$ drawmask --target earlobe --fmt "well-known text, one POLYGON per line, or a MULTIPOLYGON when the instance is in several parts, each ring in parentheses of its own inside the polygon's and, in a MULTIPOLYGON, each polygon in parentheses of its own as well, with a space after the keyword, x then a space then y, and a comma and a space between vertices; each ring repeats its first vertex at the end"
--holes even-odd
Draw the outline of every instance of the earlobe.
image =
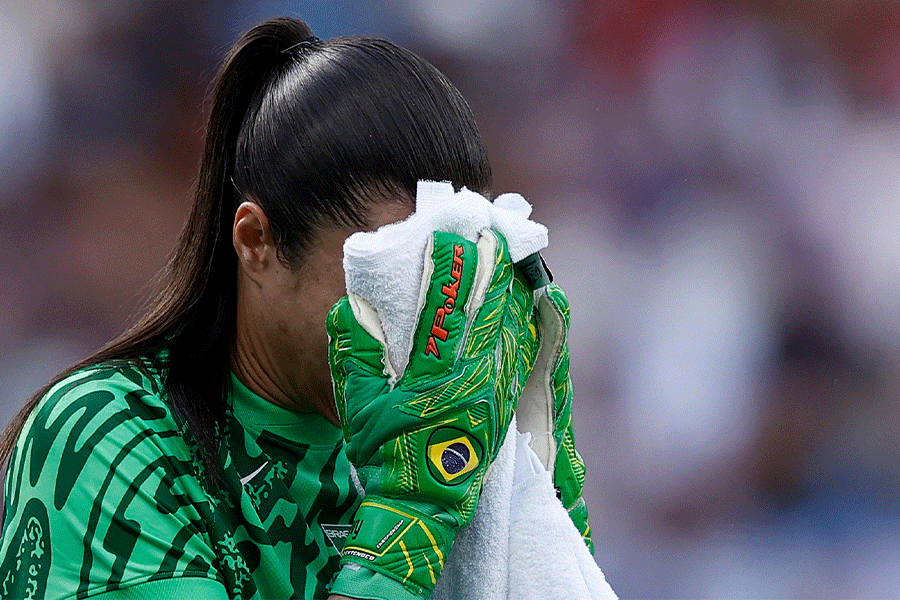
POLYGON ((255 203, 246 201, 241 203, 236 212, 233 227, 233 244, 242 267, 251 277, 266 270, 274 257, 274 251, 270 226, 267 218, 261 207, 255 203))

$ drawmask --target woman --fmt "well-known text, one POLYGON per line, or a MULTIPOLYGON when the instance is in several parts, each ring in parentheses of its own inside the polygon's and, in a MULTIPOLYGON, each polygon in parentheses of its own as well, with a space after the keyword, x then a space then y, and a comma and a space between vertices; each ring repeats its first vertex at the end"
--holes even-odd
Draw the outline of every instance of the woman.
MULTIPOLYGON (((488 193, 492 174, 471 112, 457 90, 426 61, 384 40, 337 38, 319 42, 303 22, 277 18, 252 29, 235 44, 217 76, 194 205, 169 266, 167 284, 140 324, 59 376, 33 397, 3 435, 0 458, 9 460, 0 577, 0 597, 103 598, 326 598, 326 586, 338 570, 340 549, 360 500, 345 454, 329 374, 325 313, 344 293, 341 242, 351 233, 403 219, 413 211, 417 180, 447 180, 460 187, 488 193)), ((374 596, 350 583, 340 590, 363 597, 415 597, 391 580, 374 596)), ((379 573, 369 575, 370 589, 379 588, 379 573)))

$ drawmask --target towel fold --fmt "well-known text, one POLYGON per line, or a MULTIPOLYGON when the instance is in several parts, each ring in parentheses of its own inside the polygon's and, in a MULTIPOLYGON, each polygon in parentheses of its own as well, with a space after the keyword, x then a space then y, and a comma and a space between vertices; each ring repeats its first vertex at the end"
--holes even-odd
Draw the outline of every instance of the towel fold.
POLYGON ((404 221, 384 226, 373 232, 360 232, 352 235, 345 241, 343 265, 348 293, 354 293, 367 300, 379 314, 387 343, 388 356, 396 373, 402 373, 407 364, 418 313, 419 294, 427 241, 435 231, 455 233, 475 243, 482 229, 490 228, 500 232, 505 238, 514 262, 547 247, 547 229, 542 225, 529 220, 532 206, 519 194, 503 194, 492 203, 481 195, 463 188, 458 194, 450 183, 421 181, 417 186, 416 211, 404 221))
POLYGON ((437 584, 431 596, 431 600, 500 599, 508 597, 510 563, 506 558, 509 553, 509 536, 512 513, 512 497, 514 488, 518 433, 514 416, 504 442, 486 477, 478 506, 471 522, 458 533, 437 584))
MULTIPOLYGON (((498 454, 485 479, 483 491, 472 521, 459 532, 432 597, 439 600, 486 600, 526 599, 608 600, 616 597, 555 493, 552 478, 530 446, 531 434, 518 432, 514 419, 498 454)), ((348 292, 364 298, 379 314, 387 343, 387 357, 397 374, 406 368, 418 312, 425 249, 433 231, 453 232, 475 242, 481 229, 490 228, 500 232, 506 240, 514 263, 547 246, 547 229, 528 219, 532 207, 518 194, 502 194, 492 203, 477 193, 464 189, 457 193, 447 182, 418 182, 415 214, 401 222, 385 226, 374 232, 360 232, 349 237, 344 244, 344 267, 348 292)))
POLYGON ((431 600, 613 600, 617 598, 556 495, 550 475, 530 446, 530 434, 518 432, 514 418, 501 449, 486 478, 479 504, 471 522, 459 532, 439 580, 431 596, 431 600))
MULTIPOLYGON (((557 499, 550 472, 546 471, 528 443, 527 434, 518 433, 514 485, 510 501, 511 507, 509 537, 509 571, 508 600, 614 600, 616 595, 590 553, 564 507, 557 499)), ((466 598, 465 588, 461 588, 456 598, 466 598)))

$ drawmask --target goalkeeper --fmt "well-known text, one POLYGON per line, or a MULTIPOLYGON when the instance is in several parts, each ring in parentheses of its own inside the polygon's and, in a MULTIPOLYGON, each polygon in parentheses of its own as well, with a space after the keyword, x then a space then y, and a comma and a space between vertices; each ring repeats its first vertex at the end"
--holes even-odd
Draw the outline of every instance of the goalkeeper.
MULTIPOLYGON (((217 75, 192 210, 168 266, 166 284, 141 321, 107 346, 55 378, 29 401, 2 435, 0 458, 8 460, 0 564, 0 598, 205 598, 212 599, 326 598, 332 592, 352 598, 427 598, 457 531, 471 516, 485 475, 542 345, 531 288, 510 264, 504 238, 486 229, 477 243, 446 235, 434 236, 426 302, 422 307, 414 356, 403 374, 385 375, 377 317, 345 296, 341 244, 352 233, 404 219, 413 211, 418 179, 442 180, 488 194, 491 172, 471 111, 449 80, 421 58, 384 40, 348 37, 319 41, 302 21, 284 18, 265 22, 238 39, 217 75), (439 294, 448 283, 456 295, 452 312, 439 294)), ((557 472, 565 462, 563 499, 576 508, 580 499, 579 464, 557 457, 557 472)), ((561 441, 570 427, 568 402, 562 394, 556 417, 561 441)), ((566 380, 564 360, 547 372, 566 380)))

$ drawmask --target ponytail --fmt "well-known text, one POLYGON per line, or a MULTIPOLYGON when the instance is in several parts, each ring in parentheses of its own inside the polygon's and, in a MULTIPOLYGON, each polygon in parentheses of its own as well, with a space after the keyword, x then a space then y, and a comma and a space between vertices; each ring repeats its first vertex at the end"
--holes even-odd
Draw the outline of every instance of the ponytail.
POLYGON ((236 255, 232 245, 231 232, 238 199, 233 176, 238 139, 244 123, 259 102, 269 84, 288 61, 283 52, 313 34, 304 22, 286 18, 269 21, 250 30, 229 53, 216 80, 204 151, 191 215, 182 233, 172 260, 172 279, 169 287, 170 311, 185 311, 182 317, 162 329, 172 332, 165 385, 172 408, 183 417, 198 443, 207 466, 211 468, 217 450, 216 427, 224 417, 230 382, 229 352, 232 340, 236 306, 236 255))
POLYGON ((181 419, 196 442, 202 459, 212 477, 218 476, 218 433, 225 413, 230 381, 229 351, 232 340, 236 305, 236 257, 230 237, 238 196, 232 181, 238 137, 248 113, 255 108, 272 78, 289 63, 299 44, 313 35, 303 21, 281 17, 259 25, 243 36, 227 56, 215 81, 203 155, 191 211, 167 266, 166 284, 141 321, 94 354, 67 369, 34 394, 0 435, 0 462, 7 461, 27 419, 43 396, 58 382, 80 369, 111 361, 140 362, 167 349, 162 365, 167 370, 163 383, 174 414, 181 419))
POLYGON ((460 93, 438 70, 415 54, 382 39, 347 37, 318 41, 304 22, 284 17, 265 22, 246 33, 227 56, 215 80, 205 144, 191 212, 168 264, 165 285, 142 320, 105 347, 61 374, 34 395, 13 420, 0 438, 0 461, 8 458, 29 414, 52 386, 76 371, 103 363, 124 362, 140 366, 153 359, 162 372, 165 398, 194 441, 211 477, 219 478, 218 451, 230 389, 230 356, 236 318, 237 262, 231 234, 235 212, 241 197, 253 197, 268 217, 279 258, 287 265, 302 257, 322 223, 365 224, 369 206, 382 198, 413 203, 418 179, 445 181, 484 193, 490 192, 491 172, 474 117, 460 93))

